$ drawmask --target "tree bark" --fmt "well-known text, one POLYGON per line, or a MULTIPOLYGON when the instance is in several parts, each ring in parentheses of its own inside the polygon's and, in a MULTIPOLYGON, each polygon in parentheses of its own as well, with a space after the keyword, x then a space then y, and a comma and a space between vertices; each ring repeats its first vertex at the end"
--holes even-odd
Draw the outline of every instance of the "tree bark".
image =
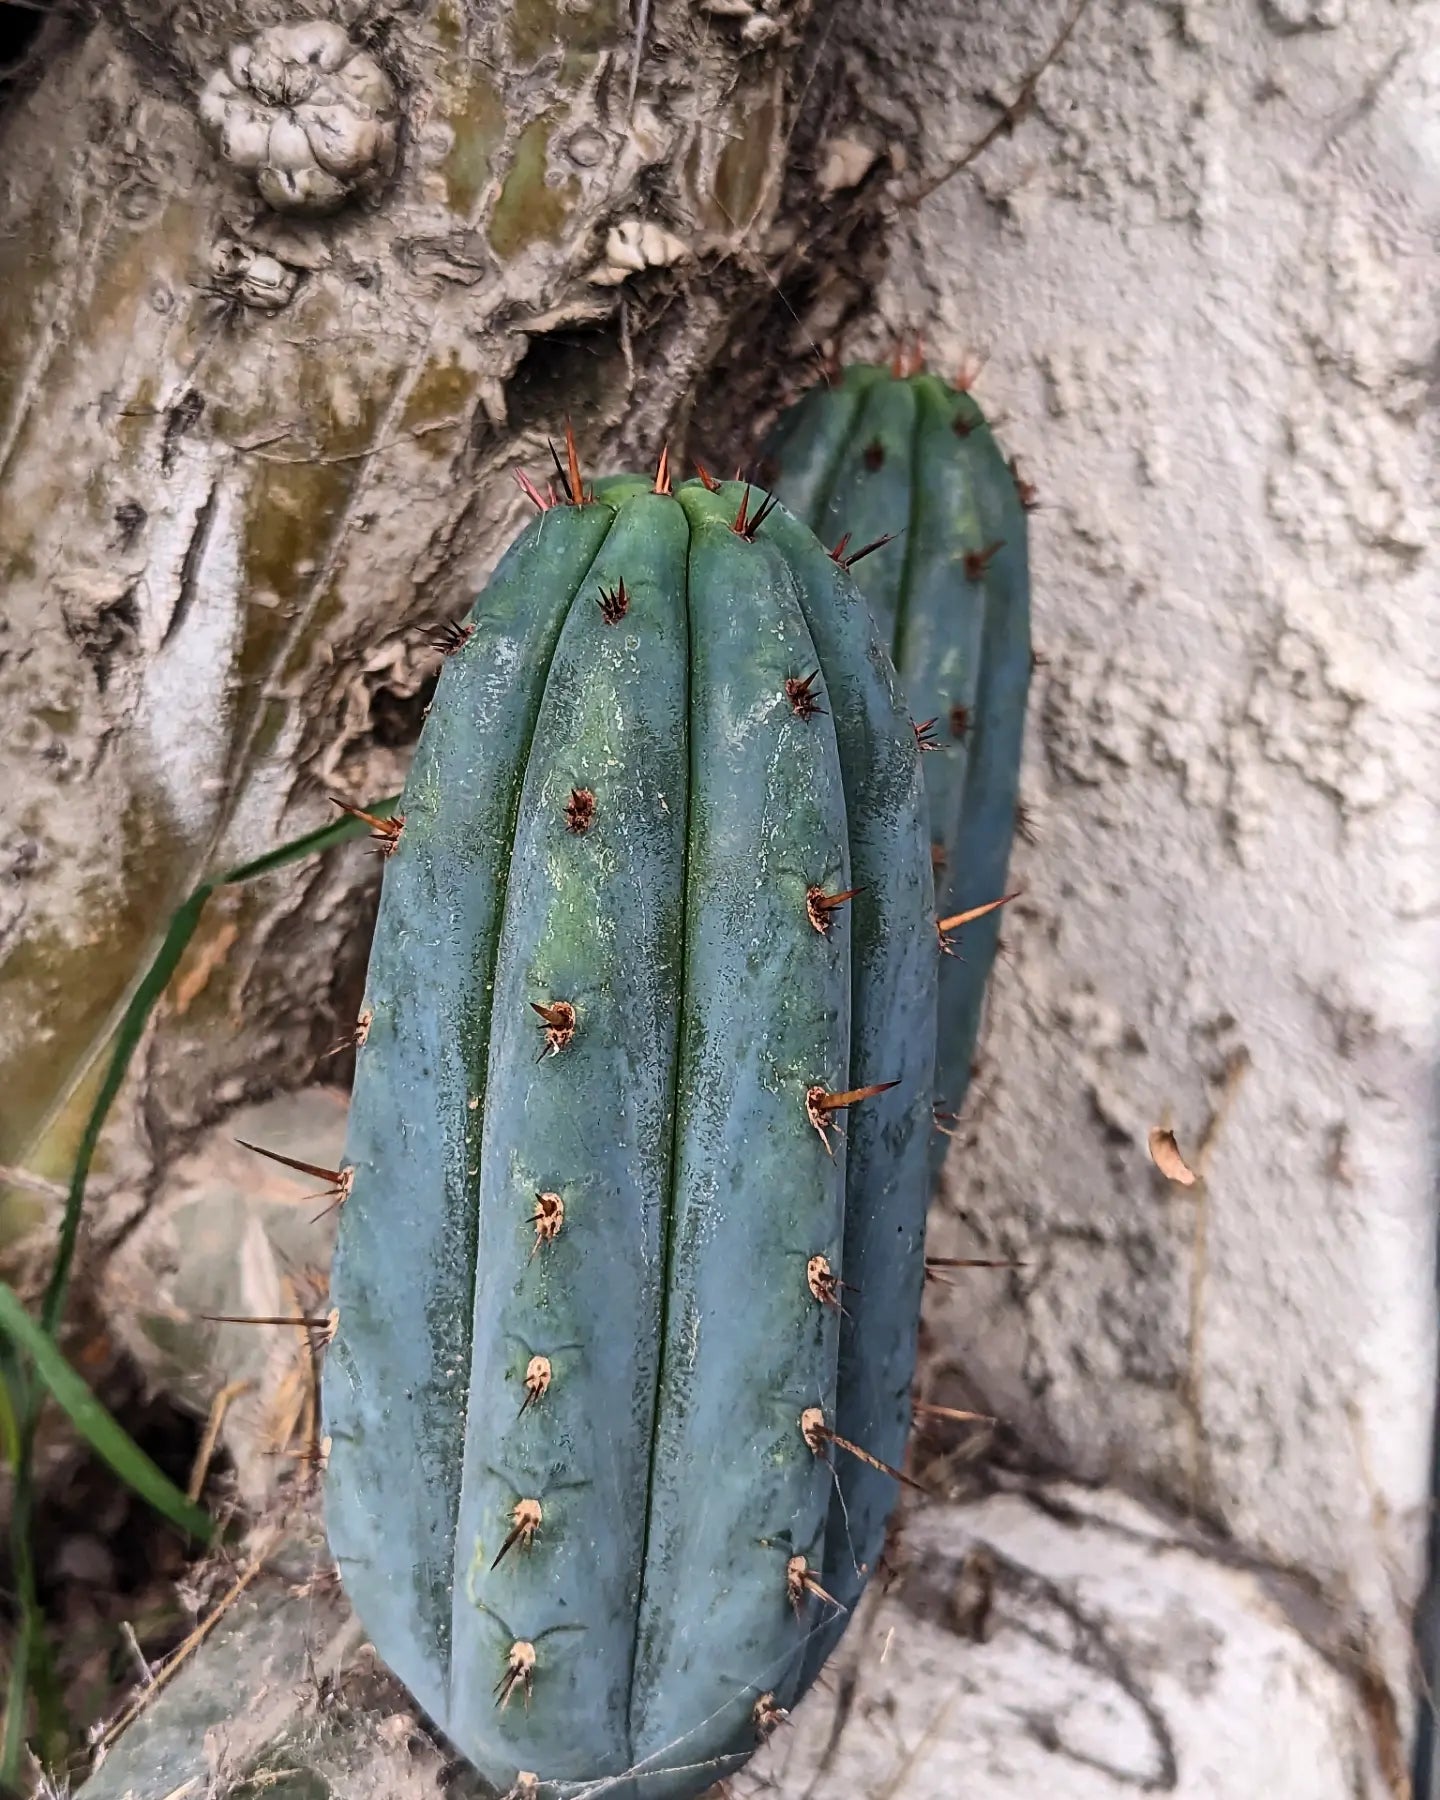
MULTIPOLYGON (((284 6, 245 0, 176 6, 128 0, 75 24, 5 120, 0 207, 0 544, 0 696, 11 724, 0 753, 8 826, 0 857, 0 1162, 32 1178, 0 1192, 0 1263, 45 1240, 53 1214, 41 1184, 66 1172, 102 1048, 170 910, 201 876, 332 817, 328 795, 361 802, 397 789, 438 659, 424 629, 463 606, 526 510, 511 473, 525 465, 545 484, 552 441, 572 418, 589 468, 649 464, 668 430, 679 450, 696 385, 738 318, 769 292, 765 271, 797 113, 808 0, 736 8, 576 3, 284 6), (240 139, 306 112, 240 83, 245 130, 203 130, 238 48, 310 14, 390 96, 378 109, 393 160, 325 216, 273 209, 240 139)), ((144 1179, 184 1132, 245 1095, 306 1074, 363 967, 373 864, 355 851, 213 904, 109 1140, 110 1174, 144 1179)), ((119 1230, 126 1213, 94 1212, 91 1245, 119 1230)), ((810 228, 802 205, 786 216, 791 243, 810 228)))

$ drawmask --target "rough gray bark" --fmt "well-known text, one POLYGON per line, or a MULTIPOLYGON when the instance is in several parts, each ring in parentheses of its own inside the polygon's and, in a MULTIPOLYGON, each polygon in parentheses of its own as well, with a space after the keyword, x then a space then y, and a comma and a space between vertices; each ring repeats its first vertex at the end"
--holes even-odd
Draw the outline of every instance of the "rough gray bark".
MULTIPOLYGON (((518 464, 545 480, 548 440, 573 416, 590 466, 652 461, 666 427, 679 440, 695 385, 741 312, 760 297, 805 69, 807 0, 741 8, 581 4, 155 5, 132 0, 77 19, 3 123, 0 188, 0 702, 12 724, 0 752, 7 829, 0 860, 0 1166, 62 1176, 106 1036, 170 909, 201 875, 331 817, 327 794, 362 801, 397 788, 437 658, 424 627, 461 608, 526 508, 511 476, 518 464), (335 23, 235 56, 260 28, 312 16, 348 25, 347 63, 312 93, 308 51, 333 66, 335 23), (357 190, 337 211, 277 211, 262 198, 332 205, 347 182, 357 190)), ((141 1177, 183 1131, 250 1091, 304 1075, 362 961, 371 863, 357 853, 214 903, 111 1141, 111 1170, 141 1177)), ((0 1261, 43 1239, 53 1210, 34 1183, 0 1192, 0 1261)), ((99 1210, 92 1244, 120 1229, 124 1215, 99 1210)))

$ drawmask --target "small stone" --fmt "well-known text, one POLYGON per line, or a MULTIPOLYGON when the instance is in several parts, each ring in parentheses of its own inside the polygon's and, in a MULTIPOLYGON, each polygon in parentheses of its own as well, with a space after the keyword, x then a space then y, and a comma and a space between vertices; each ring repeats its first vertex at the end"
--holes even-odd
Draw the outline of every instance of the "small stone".
POLYGON ((55 1571, 62 1579, 104 1590, 113 1590, 116 1582, 116 1570, 112 1552, 98 1539, 89 1535, 76 1535, 65 1538, 56 1556, 55 1571))
POLYGON ((855 188, 873 166, 879 155, 877 148, 853 136, 841 135, 826 139, 822 147, 823 158, 816 176, 816 188, 826 199, 837 192, 855 188))

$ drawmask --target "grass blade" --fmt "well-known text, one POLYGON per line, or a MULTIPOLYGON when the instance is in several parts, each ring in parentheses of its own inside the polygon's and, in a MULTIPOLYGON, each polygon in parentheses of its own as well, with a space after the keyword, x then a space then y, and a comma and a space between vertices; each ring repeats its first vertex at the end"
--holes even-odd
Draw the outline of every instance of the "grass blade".
MULTIPOLYGON (((85 1125, 71 1175, 54 1261, 36 1325, 11 1289, 0 1283, 0 1331, 28 1354, 40 1379, 36 1388, 16 1366, 0 1397, 0 1430, 5 1456, 16 1468, 9 1533, 20 1617, 14 1635, 0 1738, 0 1796, 17 1790, 24 1752, 28 1694, 33 1690, 39 1707, 41 1737, 47 1742, 57 1734, 57 1690, 36 1591, 29 1534, 34 1436, 46 1391, 61 1405, 83 1436, 120 1477, 182 1530, 209 1543, 214 1535, 213 1522, 172 1484, 97 1401, 55 1348, 54 1338, 63 1309, 75 1253, 88 1178, 103 1128, 152 1012, 174 974, 209 899, 217 888, 251 881, 361 835, 365 824, 347 816, 199 884, 172 914, 163 940, 126 1006, 115 1033, 104 1078, 85 1125)), ((382 817, 394 813, 397 795, 366 808, 382 817)))
MULTIPOLYGON (((353 818, 345 817, 200 884, 174 912, 158 951, 135 990, 117 1028, 105 1077, 86 1123, 71 1176, 55 1260, 42 1305, 41 1318, 45 1331, 53 1336, 61 1316, 76 1244, 86 1184, 103 1126, 127 1072, 150 1015, 175 972, 209 898, 217 888, 250 881, 363 834, 367 827, 353 818)), ((382 817, 393 811, 399 796, 379 802, 371 810, 382 817)))
POLYGON ((33 1320, 12 1288, 0 1281, 0 1328, 30 1356, 43 1387, 62 1409, 91 1447, 129 1487, 184 1533, 208 1543, 214 1538, 214 1522, 204 1510, 190 1502, 115 1420, 66 1361, 48 1334, 33 1320))

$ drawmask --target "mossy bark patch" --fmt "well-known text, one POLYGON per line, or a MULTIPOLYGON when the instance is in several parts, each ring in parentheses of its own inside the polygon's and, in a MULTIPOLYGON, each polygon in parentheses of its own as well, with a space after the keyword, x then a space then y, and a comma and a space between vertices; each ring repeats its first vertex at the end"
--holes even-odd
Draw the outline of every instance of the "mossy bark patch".
POLYGON ((549 50, 559 47, 572 51, 599 51, 614 45, 620 32, 620 0, 590 0, 589 5, 566 6, 562 0, 516 0, 511 16, 509 35, 512 52, 518 63, 532 64, 549 50))
POLYGON ((506 118, 504 99, 491 82, 477 76, 471 80, 444 113, 453 133, 453 142, 441 165, 448 205, 457 218, 470 219, 480 196, 494 172, 495 154, 504 137, 506 118))
POLYGON ((556 118, 552 113, 532 121, 522 132, 516 146, 514 158, 491 219, 489 233, 491 244, 502 260, 509 261, 535 242, 559 240, 579 193, 579 183, 572 177, 555 186, 547 181, 549 144, 556 118))

